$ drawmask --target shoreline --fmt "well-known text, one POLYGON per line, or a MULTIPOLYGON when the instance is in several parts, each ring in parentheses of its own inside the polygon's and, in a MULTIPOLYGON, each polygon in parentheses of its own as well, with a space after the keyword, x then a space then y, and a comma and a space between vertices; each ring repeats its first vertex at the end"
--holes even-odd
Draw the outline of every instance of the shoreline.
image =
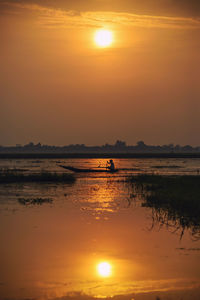
POLYGON ((124 159, 137 158, 169 158, 200 158, 200 153, 0 153, 0 159, 34 159, 34 158, 38 159, 65 158, 69 158, 73 159, 78 158, 107 158, 105 159, 112 158, 120 158, 124 159))

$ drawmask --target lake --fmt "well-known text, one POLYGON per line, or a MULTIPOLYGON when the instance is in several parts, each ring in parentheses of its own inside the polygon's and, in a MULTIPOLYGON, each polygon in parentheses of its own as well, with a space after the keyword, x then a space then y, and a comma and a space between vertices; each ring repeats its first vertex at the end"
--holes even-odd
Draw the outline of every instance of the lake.
MULTIPOLYGON (((152 209, 141 205, 142 193, 134 194, 132 187, 125 179, 133 174, 147 173, 145 174, 195 175, 200 168, 200 159, 115 159, 115 166, 120 169, 117 174, 95 173, 76 174, 76 183, 46 183, 0 184, 0 299, 90 299, 112 297, 119 300, 138 299, 185 299, 200 299, 200 240, 195 238, 191 233, 190 229, 185 230, 181 239, 181 229, 173 228, 170 223, 166 226, 154 221, 152 209), (39 199, 50 200, 39 203, 29 202, 24 204, 20 199, 39 199)), ((7 160, 3 158, 0 162, 0 169, 14 168, 26 173, 35 173, 45 171, 65 172, 58 164, 89 168, 106 165, 106 159, 13 159, 7 160)))

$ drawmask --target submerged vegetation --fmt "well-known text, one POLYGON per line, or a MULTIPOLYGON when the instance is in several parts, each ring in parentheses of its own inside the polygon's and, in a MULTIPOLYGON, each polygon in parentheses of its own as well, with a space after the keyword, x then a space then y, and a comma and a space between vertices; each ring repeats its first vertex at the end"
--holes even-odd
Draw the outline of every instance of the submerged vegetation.
POLYGON ((31 205, 41 205, 45 203, 51 203, 54 201, 50 198, 18 198, 18 202, 22 205, 26 206, 31 205))
POLYGON ((25 174, 24 173, 13 170, 5 169, 7 170, 0 170, 0 184, 5 183, 18 183, 31 182, 35 182, 39 183, 46 182, 66 183, 71 183, 75 181, 75 177, 71 174, 65 173, 47 172, 43 171, 39 173, 35 173, 25 174))
POLYGON ((130 181, 133 186, 134 191, 142 196, 142 206, 147 207, 152 209, 152 221, 153 219, 152 227, 157 224, 161 226, 165 225, 166 227, 174 232, 180 232, 180 237, 181 239, 186 229, 190 230, 191 235, 195 239, 200 239, 200 176, 190 176, 188 175, 184 176, 148 175, 145 174, 137 176, 130 177, 130 181))

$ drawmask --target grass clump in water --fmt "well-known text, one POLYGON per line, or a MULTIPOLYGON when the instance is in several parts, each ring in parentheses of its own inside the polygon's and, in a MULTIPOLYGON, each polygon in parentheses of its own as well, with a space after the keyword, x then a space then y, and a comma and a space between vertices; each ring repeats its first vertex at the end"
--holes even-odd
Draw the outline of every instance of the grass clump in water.
POLYGON ((179 176, 153 175, 142 174, 140 175, 131 177, 130 181, 133 185, 135 191, 141 193, 143 196, 142 206, 152 208, 152 215, 153 225, 158 222, 161 226, 165 224, 168 228, 172 228, 176 231, 181 230, 181 237, 183 236, 185 229, 190 229, 192 236, 196 239, 200 239, 200 176, 184 175, 179 176))
POLYGON ((47 182, 66 183, 72 183, 75 181, 75 177, 71 174, 66 173, 46 172, 26 174, 20 172, 20 173, 16 171, 12 171, 8 170, 1 170, 0 175, 0 184, 3 183, 16 183, 35 182, 41 183, 43 182, 47 182))
POLYGON ((41 205, 45 203, 51 203, 54 201, 50 198, 18 198, 18 202, 22 205, 26 206, 31 205, 41 205))

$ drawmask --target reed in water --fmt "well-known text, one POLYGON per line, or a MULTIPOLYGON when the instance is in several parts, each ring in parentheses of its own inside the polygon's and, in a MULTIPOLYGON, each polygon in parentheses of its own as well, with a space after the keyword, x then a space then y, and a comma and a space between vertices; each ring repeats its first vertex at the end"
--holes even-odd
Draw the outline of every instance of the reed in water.
POLYGON ((142 196, 142 206, 147 207, 152 209, 152 214, 153 226, 158 222, 161 226, 165 225, 169 229, 175 232, 180 231, 180 237, 182 237, 186 228, 187 230, 188 228, 194 239, 200 239, 200 176, 191 176, 187 175, 181 176, 151 175, 143 174, 136 176, 132 176, 129 180, 133 187, 135 194, 140 193, 142 196))

